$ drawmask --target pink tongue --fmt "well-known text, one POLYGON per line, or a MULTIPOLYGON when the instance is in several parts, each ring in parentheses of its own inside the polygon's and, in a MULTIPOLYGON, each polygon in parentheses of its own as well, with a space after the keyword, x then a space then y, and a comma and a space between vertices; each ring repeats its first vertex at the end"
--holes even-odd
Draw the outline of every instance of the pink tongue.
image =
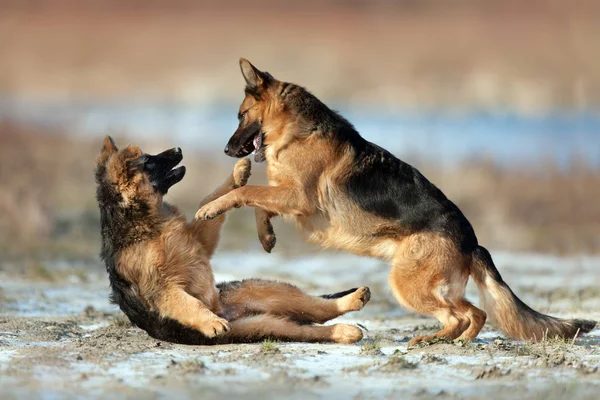
POLYGON ((257 134, 253 140, 253 144, 255 148, 255 150, 258 150, 259 146, 259 137, 257 134))

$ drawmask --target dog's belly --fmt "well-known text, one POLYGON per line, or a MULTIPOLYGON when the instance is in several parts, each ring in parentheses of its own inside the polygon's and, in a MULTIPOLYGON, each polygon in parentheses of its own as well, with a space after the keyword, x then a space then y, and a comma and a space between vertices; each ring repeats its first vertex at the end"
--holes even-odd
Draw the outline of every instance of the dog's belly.
POLYGON ((311 235, 311 241, 317 243, 326 248, 333 248, 346 251, 361 256, 368 256, 388 260, 392 259, 397 249, 397 240, 389 238, 371 238, 352 235, 342 231, 333 230, 317 235, 311 235))
POLYGON ((382 259, 389 260, 393 258, 398 246, 398 240, 394 238, 366 236, 361 234, 349 231, 340 225, 334 225, 330 223, 323 217, 295 217, 294 219, 299 228, 308 234, 308 240, 312 243, 317 244, 324 248, 327 248, 346 251, 357 255, 374 257, 382 259))

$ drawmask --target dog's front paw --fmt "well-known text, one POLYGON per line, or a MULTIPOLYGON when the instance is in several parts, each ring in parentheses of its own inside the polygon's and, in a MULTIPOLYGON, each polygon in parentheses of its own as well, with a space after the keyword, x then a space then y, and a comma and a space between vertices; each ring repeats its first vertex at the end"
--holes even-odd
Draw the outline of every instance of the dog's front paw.
POLYGON ((240 187, 245 186, 251 174, 251 162, 249 158, 241 159, 235 164, 234 169, 232 174, 235 187, 240 187))
POLYGON ((263 249, 270 254, 276 243, 276 236, 272 225, 268 215, 262 213, 266 213, 264 211, 257 209, 257 225, 258 237, 263 249))
POLYGON ((272 249, 275 247, 276 241, 276 236, 274 232, 269 232, 271 233, 267 233, 259 234, 259 239, 263 248, 267 253, 271 253, 272 249))
POLYGON ((195 220, 208 220, 213 219, 225 212, 226 211, 217 205, 219 204, 214 204, 217 202, 211 202, 198 210, 195 215, 195 220))
POLYGON ((203 321, 201 325, 198 327, 202 334, 209 338, 213 338, 213 337, 221 335, 226 332, 229 331, 230 327, 228 321, 224 319, 215 316, 207 321, 203 321))

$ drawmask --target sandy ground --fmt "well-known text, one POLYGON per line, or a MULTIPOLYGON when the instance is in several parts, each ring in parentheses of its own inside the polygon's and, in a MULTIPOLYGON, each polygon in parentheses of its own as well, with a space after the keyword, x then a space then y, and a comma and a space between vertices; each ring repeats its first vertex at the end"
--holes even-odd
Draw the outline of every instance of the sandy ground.
MULTIPOLYGON (((595 399, 600 388, 600 329, 585 337, 566 342, 549 341, 535 345, 508 340, 488 325, 475 342, 463 345, 440 343, 418 348, 407 348, 407 342, 413 335, 433 331, 438 323, 434 320, 404 311, 396 306, 385 285, 388 267, 376 261, 343 255, 322 255, 289 259, 275 255, 226 253, 216 257, 213 264, 219 280, 257 276, 291 281, 311 293, 327 293, 367 283, 373 291, 373 301, 362 311, 339 319, 365 327, 365 339, 356 345, 277 343, 268 342, 249 345, 228 345, 211 347, 174 345, 149 338, 144 332, 129 325, 116 307, 108 303, 107 279, 100 267, 82 269, 76 264, 61 263, 53 266, 54 280, 24 279, 7 267, 0 274, 0 398, 209 398, 241 395, 248 399, 272 397, 349 399, 388 398, 475 398, 595 399)), ((566 317, 582 317, 600 320, 600 259, 579 257, 566 258, 500 253, 494 253, 495 259, 505 278, 522 299, 539 310, 566 317)), ((476 302, 476 291, 469 283, 468 296, 476 302)))

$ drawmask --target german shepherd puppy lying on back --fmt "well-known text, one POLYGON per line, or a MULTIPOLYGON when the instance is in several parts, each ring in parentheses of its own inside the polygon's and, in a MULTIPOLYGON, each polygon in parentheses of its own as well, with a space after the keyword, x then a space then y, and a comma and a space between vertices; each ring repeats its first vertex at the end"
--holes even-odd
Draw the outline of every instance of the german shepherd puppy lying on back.
MULTIPOLYGON (((183 160, 180 148, 171 149, 156 155, 145 154, 139 147, 128 146, 119 150, 110 137, 106 137, 96 167, 97 199, 101 214, 102 249, 101 256, 106 265, 112 291, 111 300, 118 305, 131 321, 156 339, 185 344, 207 344, 257 341, 268 338, 292 341, 353 343, 363 338, 359 327, 343 324, 327 326, 315 326, 311 323, 323 323, 351 311, 360 310, 369 301, 370 293, 367 286, 321 297, 310 297, 294 286, 284 283, 255 279, 215 284, 210 259, 216 248, 224 216, 210 221, 195 221, 188 223, 185 218, 175 207, 162 201, 170 187, 184 179, 185 167, 174 168, 183 160)), ((250 174, 250 160, 244 159, 237 163, 231 176, 200 204, 205 204, 245 184, 250 174)))
POLYGON ((417 170, 376 145, 362 138, 350 123, 300 86, 273 78, 269 73, 260 71, 245 59, 240 59, 241 70, 246 82, 245 97, 239 109, 239 126, 224 151, 231 157, 243 157, 254 151, 255 162, 266 161, 269 186, 243 186, 202 207, 195 216, 201 220, 214 218, 234 207, 248 206, 255 207, 260 236, 265 250, 270 251, 276 240, 268 218, 278 214, 293 220, 308 234, 310 240, 324 247, 345 250, 355 254, 375 257, 388 261, 392 266, 389 284, 397 300, 407 308, 436 317, 443 325, 443 329, 432 335, 412 338, 411 344, 436 338, 470 340, 476 337, 486 321, 486 314, 464 298, 464 290, 470 274, 479 288, 484 305, 492 320, 510 337, 528 340, 540 340, 545 337, 570 337, 588 332, 596 326, 593 321, 559 319, 538 313, 523 303, 502 279, 486 249, 479 245, 472 226, 457 206, 417 170))

